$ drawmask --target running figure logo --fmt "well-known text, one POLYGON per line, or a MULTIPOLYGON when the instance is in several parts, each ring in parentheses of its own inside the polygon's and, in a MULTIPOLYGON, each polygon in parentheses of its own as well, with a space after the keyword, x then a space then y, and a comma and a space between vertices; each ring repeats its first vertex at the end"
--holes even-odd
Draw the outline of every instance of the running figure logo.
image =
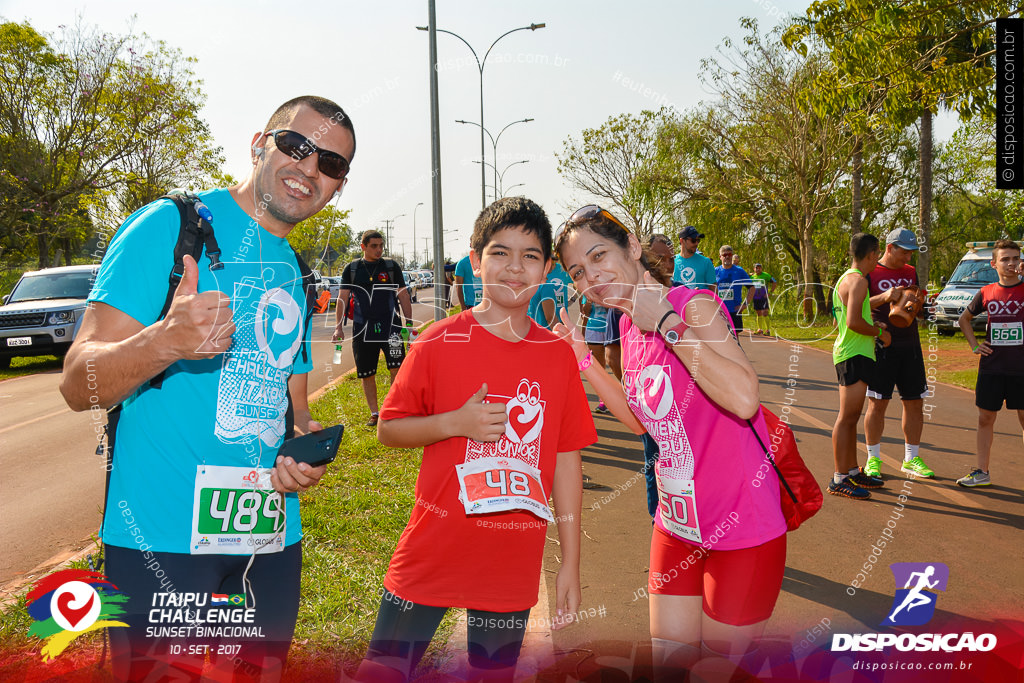
POLYGON ((926 624, 933 616, 937 599, 936 590, 945 592, 950 569, 943 563, 896 563, 889 566, 895 577, 896 585, 904 587, 896 590, 890 613, 882 623, 887 626, 909 626, 926 624))

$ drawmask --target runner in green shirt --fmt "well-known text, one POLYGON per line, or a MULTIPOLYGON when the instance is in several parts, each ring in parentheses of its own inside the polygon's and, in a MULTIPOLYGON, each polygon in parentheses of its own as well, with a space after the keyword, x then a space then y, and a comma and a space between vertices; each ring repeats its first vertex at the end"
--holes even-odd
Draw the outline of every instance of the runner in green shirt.
POLYGON ((754 263, 754 273, 750 277, 754 281, 753 308, 757 317, 757 327, 756 334, 771 335, 770 326, 770 307, 769 296, 773 295, 777 282, 775 278, 763 270, 762 263, 754 263), (765 327, 761 330, 762 320, 765 327))
POLYGON ((878 337, 884 347, 889 345, 891 338, 883 323, 874 326, 871 321, 867 274, 874 269, 879 259, 878 239, 872 235, 857 232, 851 239, 850 249, 853 264, 840 278, 833 292, 833 302, 838 329, 838 335, 833 348, 833 357, 839 382, 840 405, 832 436, 835 465, 835 472, 827 490, 831 494, 865 501, 871 497, 867 489, 882 488, 882 479, 865 475, 858 466, 856 448, 857 428, 863 408, 868 385, 872 378, 875 363, 874 338, 878 337))

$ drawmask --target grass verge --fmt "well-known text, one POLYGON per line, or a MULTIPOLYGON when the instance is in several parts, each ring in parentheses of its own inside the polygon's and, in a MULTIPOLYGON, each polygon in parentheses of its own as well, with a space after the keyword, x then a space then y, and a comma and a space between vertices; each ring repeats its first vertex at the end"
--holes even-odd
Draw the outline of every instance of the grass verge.
MULTIPOLYGON (((971 390, 975 387, 978 371, 978 356, 972 353, 966 340, 960 331, 950 336, 930 332, 928 326, 923 326, 919 331, 928 376, 934 376, 937 381, 971 390)), ((810 325, 803 323, 796 315, 783 313, 772 315, 772 330, 781 340, 794 342, 831 352, 836 335, 836 327, 833 319, 820 317, 810 325)), ((744 315, 744 328, 757 328, 753 315, 744 315)))
POLYGON ((0 381, 16 377, 54 370, 61 370, 63 366, 63 359, 56 356, 49 355, 47 356, 23 357, 18 357, 11 359, 10 368, 0 369, 0 381))

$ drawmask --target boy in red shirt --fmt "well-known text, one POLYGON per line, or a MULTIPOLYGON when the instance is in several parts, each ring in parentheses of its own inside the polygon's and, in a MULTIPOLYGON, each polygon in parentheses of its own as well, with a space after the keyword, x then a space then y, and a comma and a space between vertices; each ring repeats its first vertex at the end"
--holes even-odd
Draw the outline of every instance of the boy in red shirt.
POLYGON ((554 521, 547 503, 549 492, 554 500, 562 562, 556 581, 556 628, 566 624, 580 604, 579 554, 582 477, 579 449, 596 442, 596 433, 572 348, 528 318, 529 301, 551 267, 551 226, 543 210, 529 199, 516 197, 500 199, 480 213, 473 230, 471 260, 483 283, 482 299, 472 308, 429 327, 413 345, 381 410, 378 437, 386 446, 426 447, 416 486, 416 504, 391 561, 384 583, 385 590, 369 649, 355 677, 361 681, 407 681, 448 608, 467 608, 469 662, 474 678, 511 681, 531 609, 537 600, 547 522, 554 521))
POLYGON ((979 421, 977 437, 977 468, 967 475, 957 480, 958 485, 966 487, 988 486, 992 483, 988 471, 995 419, 1004 402, 1009 410, 1016 410, 1020 424, 1024 427, 1024 331, 1024 286, 1018 273, 1021 261, 1021 247, 1011 240, 998 240, 993 247, 991 265, 998 272, 999 280, 982 288, 960 316, 959 325, 974 353, 981 356, 976 391, 976 404, 979 410, 979 421), (972 328, 971 319, 984 310, 988 316, 986 340, 979 343, 972 328))

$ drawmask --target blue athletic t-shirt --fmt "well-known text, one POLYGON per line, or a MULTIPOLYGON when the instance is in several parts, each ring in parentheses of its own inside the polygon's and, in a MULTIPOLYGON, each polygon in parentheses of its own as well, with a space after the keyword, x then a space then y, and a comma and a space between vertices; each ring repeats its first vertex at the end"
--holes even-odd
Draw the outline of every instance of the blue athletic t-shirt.
POLYGON ((717 295, 724 303, 730 314, 734 313, 744 301, 743 286, 753 286, 754 283, 746 272, 739 265, 728 268, 719 265, 715 270, 717 282, 717 295))
MULTIPOLYGON (((107 544, 132 548, 147 544, 153 551, 190 553, 192 541, 193 502, 198 465, 272 468, 284 436, 288 377, 312 370, 309 330, 305 328, 305 298, 295 255, 287 241, 264 230, 239 207, 227 190, 215 190, 199 194, 214 216, 212 223, 225 268, 211 272, 206 254, 198 261, 199 292, 218 290, 230 296, 236 330, 227 352, 207 359, 178 361, 169 367, 159 390, 146 383, 125 401, 116 432, 115 453, 102 536, 107 544)), ((180 222, 179 212, 171 201, 153 202, 130 216, 117 233, 104 258, 89 300, 110 305, 146 326, 156 322, 165 299, 180 222)), ((297 494, 286 494, 286 546, 302 538, 297 494)))
POLYGON ((479 277, 474 274, 470 257, 468 255, 459 260, 455 268, 455 277, 463 277, 462 292, 463 298, 467 307, 473 307, 481 300, 483 287, 482 282, 479 277))
POLYGON ((697 252, 692 257, 685 257, 681 254, 676 255, 674 259, 674 269, 672 280, 692 289, 704 288, 711 291, 715 291, 716 269, 710 258, 697 252))
POLYGON ((534 320, 538 325, 545 328, 549 328, 549 323, 543 309, 542 302, 546 300, 556 301, 556 294, 555 287, 551 282, 545 281, 538 286, 530 301, 528 311, 528 316, 534 320))
POLYGON ((556 320, 560 318, 558 311, 562 309, 567 309, 569 300, 571 296, 573 284, 571 279, 568 274, 560 264, 556 262, 551 272, 547 278, 547 282, 554 287, 555 311, 556 320))

